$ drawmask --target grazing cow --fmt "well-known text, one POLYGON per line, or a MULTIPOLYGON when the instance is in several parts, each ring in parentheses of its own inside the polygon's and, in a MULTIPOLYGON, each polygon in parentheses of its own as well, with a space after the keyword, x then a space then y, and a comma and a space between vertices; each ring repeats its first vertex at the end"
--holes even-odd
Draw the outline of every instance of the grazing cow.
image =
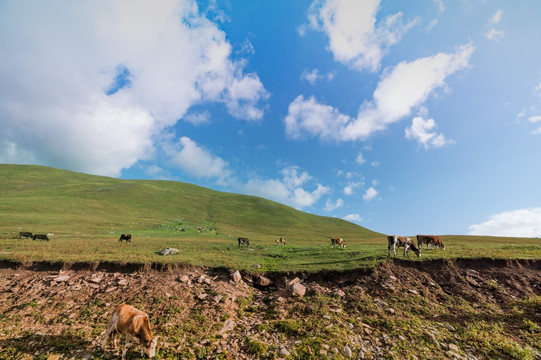
POLYGON ((33 238, 33 234, 30 232, 19 232, 19 238, 33 238))
POLYGON ((284 237, 280 237, 280 238, 275 239, 275 245, 280 245, 278 244, 285 245, 286 245, 286 239, 284 237))
POLYGON ((445 250, 445 246, 442 242, 439 236, 431 235, 416 235, 418 247, 422 249, 422 244, 426 244, 428 249, 432 248, 439 247, 443 250, 445 250))
POLYGON ((404 247, 404 256, 406 256, 410 248, 419 258, 422 255, 420 250, 409 237, 406 237, 394 235, 390 235, 386 238, 388 238, 388 256, 390 256, 391 249, 395 257, 396 255, 396 247, 404 247))
POLYGON ((34 234, 33 237, 34 240, 38 239, 43 240, 49 241, 49 239, 47 235, 45 234, 34 234))
POLYGON ((121 234, 120 239, 119 237, 119 242, 122 242, 123 240, 127 242, 131 242, 131 234, 121 234))
POLYGON ((331 238, 331 245, 333 249, 334 249, 336 245, 343 249, 346 247, 346 243, 345 242, 342 238, 331 238))
POLYGON ((249 239, 247 238, 239 237, 238 240, 238 247, 240 247, 242 245, 246 245, 248 248, 250 244, 249 242, 249 239))
POLYGON ((155 352, 157 341, 157 336, 155 337, 151 334, 149 319, 147 314, 130 305, 124 304, 116 306, 106 331, 104 340, 101 347, 104 351, 109 338, 113 339, 113 347, 116 347, 116 341, 115 332, 123 333, 125 337, 125 343, 121 359, 125 358, 127 351, 133 340, 134 343, 141 344, 141 357, 145 352, 149 358, 155 357, 155 352))

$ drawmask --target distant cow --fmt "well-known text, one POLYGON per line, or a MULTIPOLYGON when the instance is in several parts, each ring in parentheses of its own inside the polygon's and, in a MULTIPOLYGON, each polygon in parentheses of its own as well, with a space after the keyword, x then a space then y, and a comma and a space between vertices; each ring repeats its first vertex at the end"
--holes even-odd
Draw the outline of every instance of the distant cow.
POLYGON ((238 239, 238 247, 240 247, 242 245, 247 245, 245 246, 249 247, 250 243, 248 238, 240 237, 238 239))
POLYGON ((390 256, 391 250, 396 257, 396 247, 404 247, 404 256, 406 256, 410 248, 419 258, 422 255, 420 250, 409 237, 400 236, 394 235, 390 235, 386 238, 388 238, 388 256, 390 256))
POLYGON ((422 245, 425 244, 427 245, 427 249, 438 247, 439 247, 443 250, 445 250, 445 246, 442 242, 439 236, 431 235, 418 235, 416 237, 417 239, 417 243, 420 248, 422 248, 422 245))
POLYGON ((345 241, 341 238, 331 238, 331 244, 332 248, 335 248, 336 245, 343 249, 347 246, 346 245, 345 241))
POLYGON ((30 232, 19 232, 19 238, 33 238, 33 234, 30 232))
POLYGON ((35 234, 34 233, 33 238, 35 241, 36 239, 49 241, 49 239, 47 235, 45 234, 35 234))
POLYGON ((120 242, 124 241, 129 242, 131 242, 131 234, 121 234, 121 235, 118 241, 120 242))
POLYGON ((285 245, 286 245, 286 239, 284 237, 280 237, 280 238, 275 239, 275 245, 280 245, 278 244, 285 245))
POLYGON ((125 358, 127 351, 133 340, 134 343, 141 344, 141 357, 145 352, 151 358, 155 356, 155 352, 157 341, 157 337, 152 336, 148 315, 132 306, 125 304, 121 304, 116 307, 113 314, 106 331, 104 340, 101 347, 104 351, 110 336, 113 341, 113 346, 116 347, 116 343, 115 332, 123 333, 125 337, 125 343, 121 359, 125 358))

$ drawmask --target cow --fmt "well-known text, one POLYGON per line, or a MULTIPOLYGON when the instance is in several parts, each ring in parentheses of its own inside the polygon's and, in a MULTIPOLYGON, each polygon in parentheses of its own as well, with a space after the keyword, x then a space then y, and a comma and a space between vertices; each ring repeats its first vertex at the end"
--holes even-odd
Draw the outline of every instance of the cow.
POLYGON ((275 245, 286 245, 286 239, 284 237, 280 237, 280 238, 275 239, 275 245))
POLYGON ((124 304, 120 304, 115 309, 106 331, 104 340, 101 347, 104 351, 110 337, 113 341, 113 347, 116 347, 116 332, 124 334, 125 338, 125 344, 122 353, 122 359, 125 358, 128 348, 132 345, 132 341, 141 345, 141 357, 145 354, 150 358, 154 358, 158 337, 153 337, 150 327, 149 318, 147 314, 130 305, 124 304))
POLYGON ((22 238, 32 238, 33 240, 33 234, 30 232, 19 232, 19 236, 17 237, 22 238))
POLYGON ((238 247, 240 247, 242 245, 246 245, 248 248, 250 244, 249 242, 249 239, 247 238, 239 237, 238 240, 238 247))
POLYGON ((346 243, 345 242, 342 238, 331 238, 331 245, 333 249, 334 249, 336 245, 343 249, 346 247, 346 243))
POLYGON ((47 235, 45 234, 34 234, 33 236, 33 240, 37 240, 36 239, 49 241, 49 239, 47 235))
POLYGON ((121 235, 118 241, 120 242, 124 241, 123 240, 127 242, 131 242, 131 234, 121 234, 121 235))
POLYGON ((445 250, 445 246, 442 242, 439 236, 431 235, 416 235, 418 247, 421 248, 423 244, 426 244, 428 249, 432 248, 439 247, 443 250, 445 250))
POLYGON ((422 255, 420 250, 409 237, 400 236, 394 235, 390 235, 386 238, 388 238, 388 256, 390 256, 391 250, 396 257, 396 247, 404 247, 404 256, 406 256, 410 248, 419 258, 422 255))

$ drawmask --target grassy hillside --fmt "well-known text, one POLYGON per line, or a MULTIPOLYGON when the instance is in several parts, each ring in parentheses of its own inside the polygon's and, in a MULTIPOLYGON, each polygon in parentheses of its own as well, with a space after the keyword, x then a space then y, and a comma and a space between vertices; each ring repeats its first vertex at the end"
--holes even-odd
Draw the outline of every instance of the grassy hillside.
MULTIPOLYGON (((21 261, 64 261, 183 262, 201 265, 237 268, 257 268, 265 271, 316 270, 340 270, 371 266, 387 257, 386 236, 340 219, 311 215, 277 203, 257 197, 219 192, 190 184, 168 181, 126 180, 95 176, 39 166, 0 165, 0 258, 21 261), (15 238, 20 231, 54 234, 49 242, 15 238), (338 236, 347 240, 346 250, 330 249, 330 236, 338 236), (174 247, 181 251, 176 255, 165 257, 155 254, 166 247, 174 247), (238 247, 236 239, 240 236, 249 237, 251 244, 250 248, 238 247), (117 243, 120 233, 132 233, 132 243, 117 243), (274 246, 274 239, 281 236, 287 237, 288 246, 274 246)), ((445 236, 444 241, 449 249, 445 252, 438 250, 424 251, 421 259, 471 257, 516 258, 541 258, 541 243, 539 239, 445 236)))
MULTIPOLYGON (((341 236, 351 245, 381 241, 382 235, 340 219, 316 216, 258 197, 219 192, 190 184, 168 181, 124 180, 84 174, 38 166, 0 165, 0 234, 3 238, 3 258, 77 261, 84 260, 161 261, 183 261, 221 265, 239 262, 243 264, 247 254, 272 246, 276 237, 285 236, 289 243, 288 250, 309 245, 319 249, 311 256, 326 255, 330 236, 341 236), (20 231, 54 234, 50 243, 33 241, 31 247, 19 245, 25 240, 12 239, 20 231), (169 246, 181 249, 182 254, 168 258, 159 257, 155 252, 169 246), (253 250, 235 248, 238 236, 250 238, 253 250), (117 241, 120 233, 133 233, 134 241, 119 248, 117 241)), ((287 263, 288 254, 282 250, 279 262, 273 253, 268 256, 272 263, 287 263)))

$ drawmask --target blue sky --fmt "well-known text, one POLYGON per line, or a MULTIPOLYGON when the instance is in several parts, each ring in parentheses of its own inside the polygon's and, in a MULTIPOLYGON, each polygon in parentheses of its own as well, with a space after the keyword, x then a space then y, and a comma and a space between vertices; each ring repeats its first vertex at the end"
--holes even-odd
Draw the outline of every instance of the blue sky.
POLYGON ((273 1, 179 1, 154 1, 0 2, 0 163, 36 164, 127 179, 166 179, 192 183, 218 190, 261 196, 315 214, 342 218, 379 232, 413 235, 418 233, 523 236, 541 236, 541 1, 431 0, 410 2, 381 0, 273 1))

